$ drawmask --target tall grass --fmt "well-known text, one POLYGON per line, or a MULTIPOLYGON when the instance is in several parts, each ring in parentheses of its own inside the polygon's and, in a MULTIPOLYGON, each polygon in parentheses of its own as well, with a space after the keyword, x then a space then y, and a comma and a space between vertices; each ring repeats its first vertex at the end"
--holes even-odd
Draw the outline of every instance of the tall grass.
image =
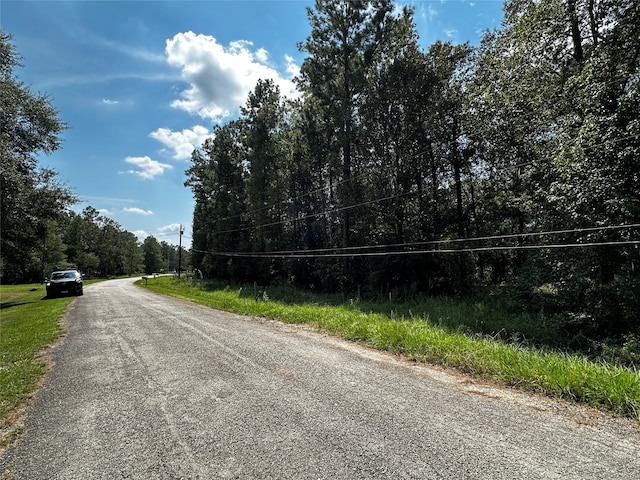
MULTIPOLYGON (((591 360, 581 356, 530 346, 512 338, 499 338, 474 333, 469 329, 458 331, 450 328, 452 315, 469 316, 468 305, 462 304, 457 311, 454 301, 448 300, 444 309, 439 302, 432 304, 440 308, 422 307, 418 316, 407 310, 401 314, 391 305, 372 307, 368 313, 362 304, 350 301, 345 305, 338 305, 334 297, 327 303, 306 294, 305 302, 276 301, 269 295, 254 296, 253 292, 240 289, 205 290, 196 285, 166 277, 149 282, 148 288, 163 293, 189 299, 218 309, 279 320, 288 323, 304 323, 326 332, 379 349, 402 355, 409 359, 437 364, 454 368, 474 376, 495 381, 505 385, 585 404, 640 421, 640 374, 634 369, 591 360)), ((475 316, 477 321, 491 314, 487 311, 475 316)))

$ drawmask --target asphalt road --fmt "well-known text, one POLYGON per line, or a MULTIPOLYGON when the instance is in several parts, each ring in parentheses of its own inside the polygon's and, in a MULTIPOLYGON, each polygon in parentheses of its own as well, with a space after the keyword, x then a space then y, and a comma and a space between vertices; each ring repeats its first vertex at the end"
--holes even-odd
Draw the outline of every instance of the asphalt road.
POLYGON ((417 365, 306 329, 221 312, 147 292, 132 285, 132 280, 117 280, 92 285, 72 305, 66 317, 69 333, 51 353, 54 366, 25 419, 26 436, 7 450, 0 459, 1 479, 362 479, 625 479, 640 479, 640 431, 636 423, 609 418, 589 410, 486 385, 428 367, 417 365))

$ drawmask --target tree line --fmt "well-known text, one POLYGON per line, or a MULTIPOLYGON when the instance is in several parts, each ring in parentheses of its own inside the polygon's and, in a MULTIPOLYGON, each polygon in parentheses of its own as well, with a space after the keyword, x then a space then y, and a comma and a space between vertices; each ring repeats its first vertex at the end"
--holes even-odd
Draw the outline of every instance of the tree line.
MULTIPOLYGON (((141 245, 134 234, 123 229, 118 223, 103 215, 93 207, 87 207, 78 215, 70 209, 80 201, 68 186, 60 182, 56 171, 39 167, 37 154, 49 154, 61 148, 59 136, 66 127, 47 96, 33 92, 15 77, 14 69, 22 64, 9 35, 0 30, 0 215, 0 280, 4 283, 41 281, 55 269, 77 268, 89 275, 112 276, 134 274, 143 271, 147 273, 178 269, 178 247, 147 237, 141 245)), ((188 252, 183 250, 184 265, 188 264, 188 252)))
POLYGON ((143 272, 147 274, 174 271, 178 271, 179 263, 182 268, 189 263, 189 253, 183 248, 181 260, 179 248, 165 241, 159 241, 153 236, 147 236, 141 244, 134 234, 125 230, 115 221, 102 215, 94 207, 86 207, 80 215, 68 211, 58 226, 58 231, 51 237, 62 247, 58 249, 48 244, 46 250, 50 256, 57 251, 57 258, 49 260, 50 268, 57 268, 61 265, 70 265, 79 268, 84 274, 108 277, 112 276, 131 275, 143 272))
POLYGON ((307 11, 312 33, 298 48, 307 54, 297 78, 300 99, 285 99, 272 80, 261 80, 249 95, 239 118, 214 128, 214 135, 193 153, 186 183, 195 196, 192 262, 207 277, 233 282, 286 283, 322 291, 359 292, 367 296, 458 295, 498 292, 520 308, 552 314, 562 311, 567 326, 587 335, 623 335, 640 328, 640 251, 638 247, 640 214, 640 4, 630 0, 506 0, 502 27, 485 33, 478 47, 439 41, 421 49, 411 8, 397 9, 391 0, 319 0, 307 11))

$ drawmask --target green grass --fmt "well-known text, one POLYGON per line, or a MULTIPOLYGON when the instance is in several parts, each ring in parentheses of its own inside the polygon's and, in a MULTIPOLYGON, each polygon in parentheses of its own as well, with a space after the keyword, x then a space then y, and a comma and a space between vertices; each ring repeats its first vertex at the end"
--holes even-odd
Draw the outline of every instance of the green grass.
POLYGON ((43 285, 27 285, 11 286, 1 285, 0 290, 0 427, 6 427, 9 415, 27 400, 47 368, 44 360, 38 357, 44 348, 53 342, 64 332, 58 321, 73 297, 45 299, 46 293, 43 285))
POLYGON ((222 310, 274 319, 289 323, 304 323, 326 332, 379 349, 402 355, 409 359, 437 364, 457 369, 470 375, 525 390, 577 402, 640 421, 640 375, 636 370, 600 361, 591 361, 584 357, 526 345, 514 338, 482 335, 483 327, 475 334, 469 325, 484 322, 492 313, 486 307, 478 308, 463 304, 456 310, 454 300, 433 303, 433 310, 422 305, 418 316, 407 311, 400 315, 390 305, 379 305, 367 312, 361 304, 347 301, 347 305, 337 305, 335 299, 326 304, 307 295, 303 302, 275 301, 270 293, 256 301, 252 291, 237 289, 205 290, 196 285, 169 277, 161 277, 148 282, 148 289, 190 300, 222 310), (450 326, 457 323, 449 317, 455 315, 463 316, 466 320, 464 331, 457 331, 450 326))
MULTIPOLYGON (((65 332, 59 322, 69 304, 75 297, 46 298, 46 290, 42 284, 30 285, 0 285, 0 450, 11 442, 22 432, 22 427, 14 425, 17 411, 28 402, 47 369, 47 364, 41 354, 65 332)), ((87 285, 100 280, 92 280, 84 283, 87 285)))

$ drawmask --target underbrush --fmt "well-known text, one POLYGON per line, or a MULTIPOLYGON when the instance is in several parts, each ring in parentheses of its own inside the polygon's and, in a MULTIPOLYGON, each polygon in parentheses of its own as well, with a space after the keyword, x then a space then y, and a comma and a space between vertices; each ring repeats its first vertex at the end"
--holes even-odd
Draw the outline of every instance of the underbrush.
POLYGON ((355 310, 367 313, 378 313, 394 320, 424 320, 454 333, 463 333, 473 337, 493 339, 505 343, 544 349, 582 356, 596 362, 604 362, 635 369, 640 365, 640 332, 606 337, 584 327, 586 321, 570 313, 556 312, 549 313, 542 309, 535 313, 504 292, 493 291, 467 298, 414 296, 408 299, 383 299, 371 300, 359 297, 356 291, 353 295, 337 294, 323 294, 293 288, 289 286, 262 287, 258 286, 228 287, 223 282, 207 281, 199 284, 203 290, 223 290, 227 288, 237 290, 242 298, 262 299, 265 294, 270 299, 286 304, 299 304, 304 303, 339 306, 348 305, 355 310))

